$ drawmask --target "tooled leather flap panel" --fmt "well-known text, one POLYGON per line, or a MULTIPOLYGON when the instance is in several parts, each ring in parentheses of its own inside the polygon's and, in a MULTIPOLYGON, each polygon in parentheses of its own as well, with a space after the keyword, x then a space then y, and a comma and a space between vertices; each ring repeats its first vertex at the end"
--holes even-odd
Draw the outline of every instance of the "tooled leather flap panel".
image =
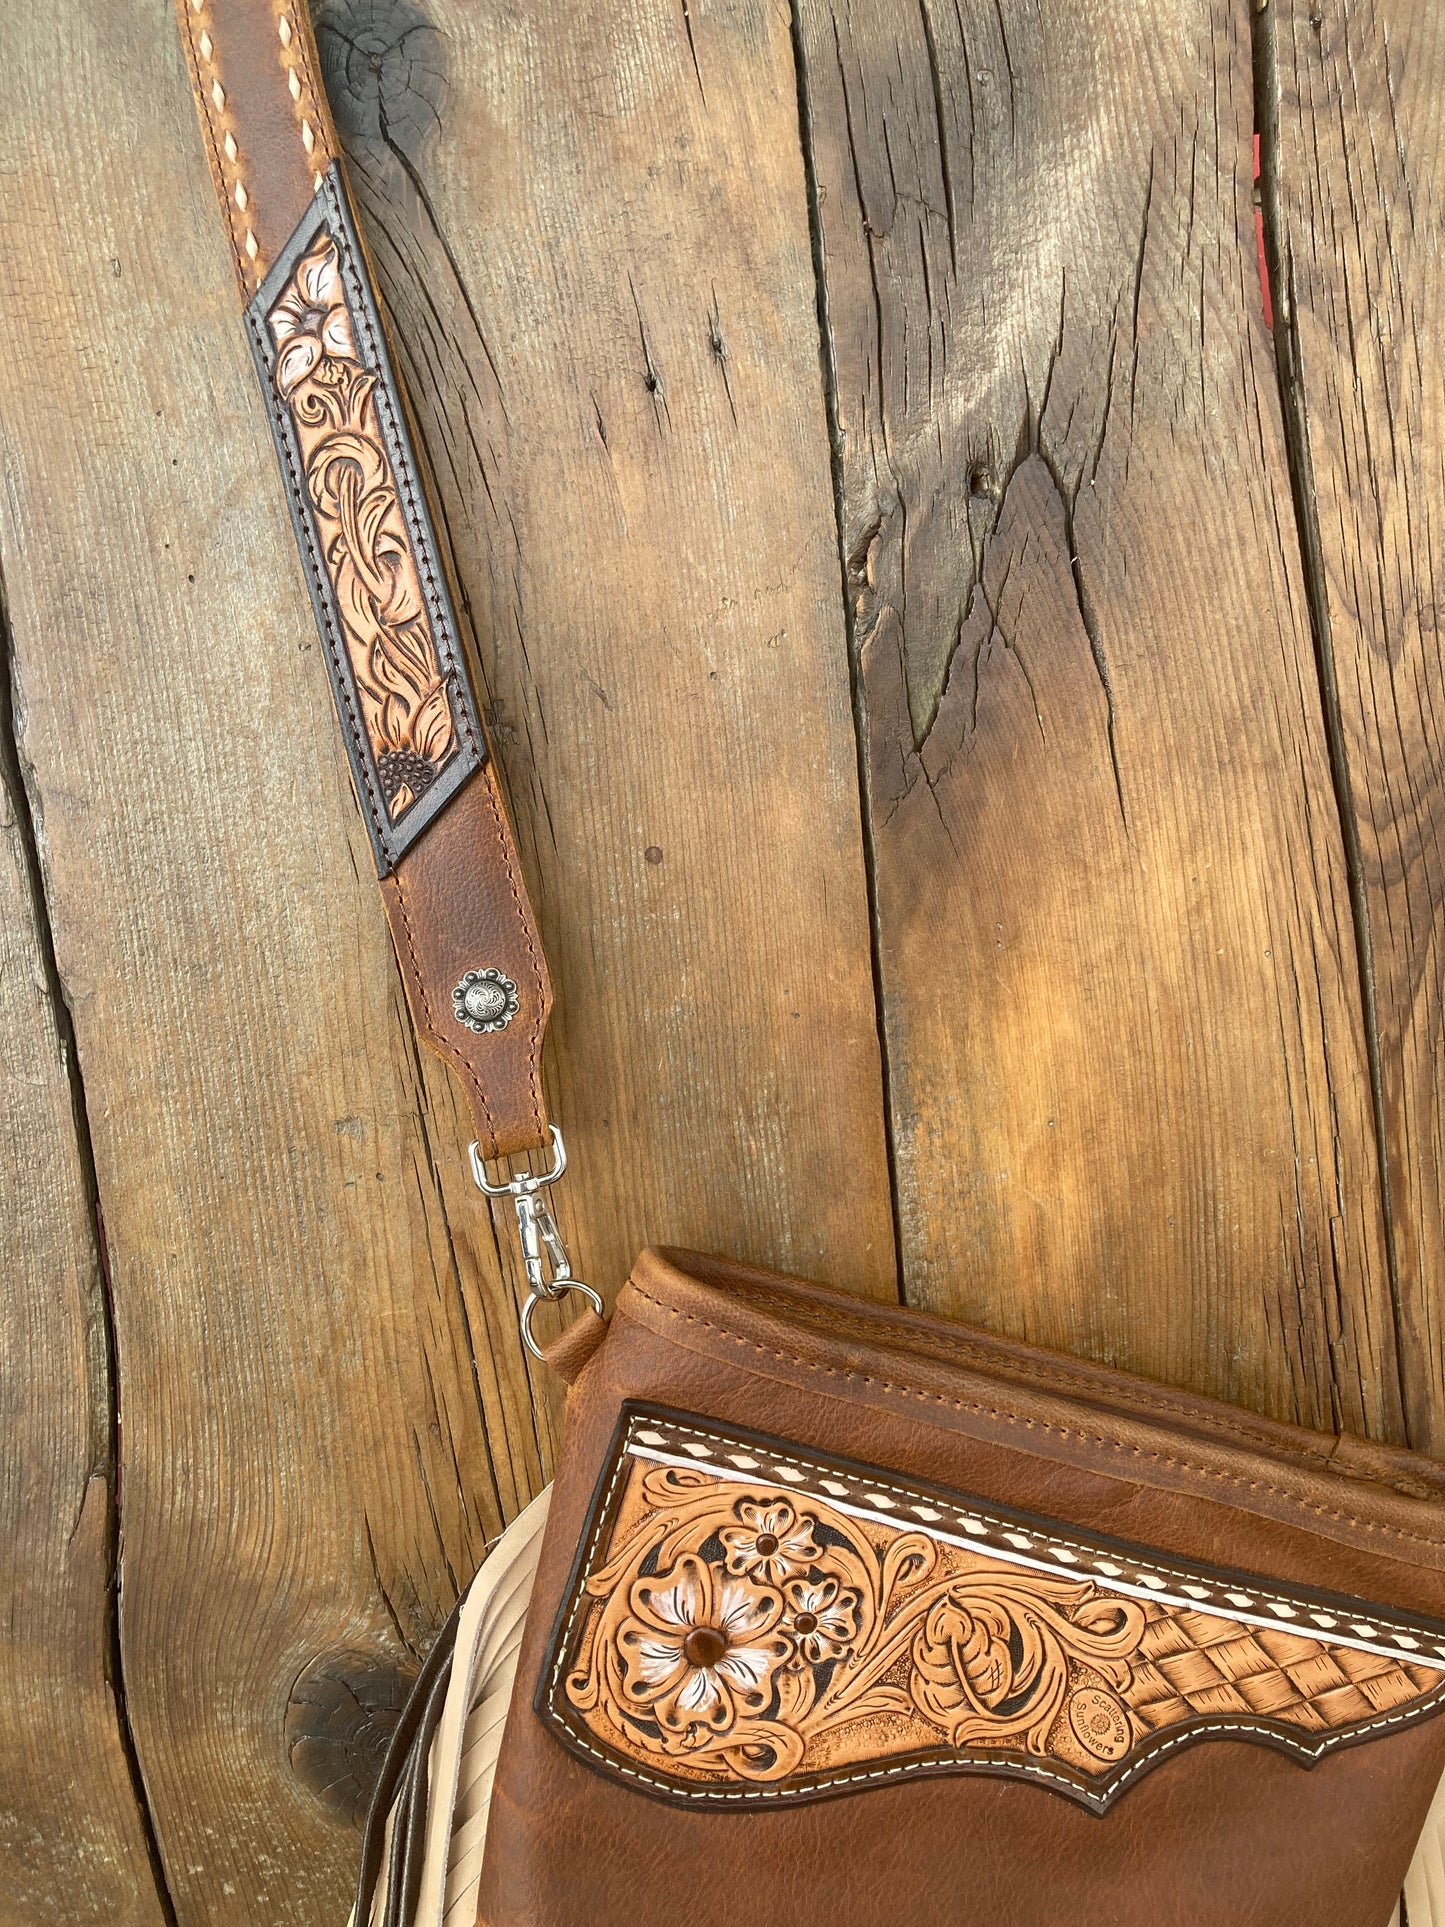
POLYGON ((1365 1602, 1179 1560, 755 1434, 669 1411, 630 1408, 624 1414, 538 1684, 536 1710, 574 1755, 646 1792, 697 1809, 766 1808, 941 1773, 994 1774, 1031 1781, 1102 1813, 1150 1768, 1186 1748, 1225 1738, 1270 1746, 1309 1766, 1335 1749, 1380 1738, 1435 1713, 1445 1701, 1445 1626, 1365 1602))

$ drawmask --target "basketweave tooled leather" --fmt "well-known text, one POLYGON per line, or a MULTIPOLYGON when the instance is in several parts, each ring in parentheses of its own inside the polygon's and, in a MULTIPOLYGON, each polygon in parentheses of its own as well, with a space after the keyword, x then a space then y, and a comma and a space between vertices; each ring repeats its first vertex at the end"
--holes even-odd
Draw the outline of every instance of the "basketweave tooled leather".
POLYGON ((176 0, 205 148, 221 207, 288 500, 396 950, 416 1028, 465 1083, 483 1157, 505 1156, 548 1141, 540 1056, 553 993, 471 686, 451 595, 415 458, 404 404, 348 199, 339 148, 321 87, 309 20, 302 0, 176 0))
POLYGON ((1385 1927, 1445 1757, 1445 1519, 1442 1469, 1405 1452, 1348 1446, 1146 1382, 713 1260, 650 1252, 639 1261, 606 1337, 578 1376, 494 1796, 480 1901, 480 1927, 659 1927, 679 1919, 784 1927, 815 1918, 846 1927, 1054 1927, 1088 1918, 1124 1927, 1385 1927), (685 1649, 699 1628, 741 1655, 730 1676, 726 1655, 685 1649))

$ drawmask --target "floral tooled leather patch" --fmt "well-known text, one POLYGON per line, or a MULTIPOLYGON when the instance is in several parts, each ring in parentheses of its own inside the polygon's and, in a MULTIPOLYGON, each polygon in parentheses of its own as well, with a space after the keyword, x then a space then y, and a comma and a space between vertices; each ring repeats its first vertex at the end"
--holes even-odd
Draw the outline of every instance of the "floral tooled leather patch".
POLYGON ((388 813, 398 819, 430 786, 457 747, 449 679, 435 646, 418 567, 403 517, 397 482, 374 404, 378 375, 362 365, 347 304, 337 239, 322 230, 266 316, 276 352, 275 378, 279 398, 291 413, 327 571, 337 602, 353 680, 388 813))
POLYGON ((248 307, 248 323, 357 786, 382 873, 386 874, 486 757, 462 655, 456 616, 418 476, 401 397, 339 172, 334 167, 323 176, 314 202, 248 307))
POLYGON ((816 1460, 785 1443, 732 1435, 703 1420, 635 1414, 624 1427, 538 1693, 538 1709, 567 1744, 597 1765, 689 1805, 769 1804, 876 1785, 919 1772, 992 1772, 1035 1779, 1101 1812, 1150 1764, 1210 1736, 1259 1740, 1312 1763, 1333 1747, 1388 1732, 1436 1710, 1445 1697, 1445 1629, 1354 1601, 1290 1592, 1276 1582, 1189 1568, 1144 1549, 1086 1542, 1068 1528, 1000 1512, 875 1471, 816 1460))

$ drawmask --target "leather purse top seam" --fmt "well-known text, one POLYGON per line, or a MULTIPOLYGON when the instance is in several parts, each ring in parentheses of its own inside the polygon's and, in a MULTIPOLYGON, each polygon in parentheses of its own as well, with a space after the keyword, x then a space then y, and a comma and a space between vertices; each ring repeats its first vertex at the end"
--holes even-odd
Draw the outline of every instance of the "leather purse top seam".
POLYGON ((1315 1504, 1278 1486, 1200 1465, 1193 1460, 1123 1443, 1105 1434, 1067 1428, 1038 1418, 1023 1418, 981 1401, 949 1398, 945 1395, 861 1372, 821 1364, 802 1355, 776 1349, 697 1314, 681 1311, 631 1280, 630 1288, 642 1299, 682 1322, 699 1325, 734 1343, 817 1374, 972 1413, 999 1422, 1086 1443, 1245 1490, 1266 1493, 1302 1511, 1365 1531, 1445 1551, 1445 1539, 1416 1533, 1315 1504))
MULTIPOLYGON (((1279 1432, 1249 1422, 1249 1417, 1212 1399, 1206 1403, 1185 1393, 1152 1392, 1144 1381, 1127 1381, 1113 1388, 1100 1387, 1088 1374, 1071 1370, 1067 1359, 1055 1354, 1041 1367, 1014 1355, 1003 1361, 964 1335, 930 1330, 929 1339, 945 1355, 929 1362, 970 1366, 986 1375, 1017 1381, 1048 1393, 1075 1398, 1107 1410, 1110 1397, 1133 1410, 1156 1413, 1196 1432, 1229 1436, 1272 1454, 1287 1453, 1303 1465, 1428 1504, 1443 1497, 1369 1466, 1341 1465, 1337 1456, 1346 1437, 1323 1438, 1317 1447, 1304 1443, 1298 1428, 1279 1427, 1279 1432)), ((879 1344, 879 1335, 864 1318, 828 1307, 827 1338, 850 1333, 869 1344, 879 1344)), ((766 1314, 788 1319, 787 1309, 772 1311, 780 1294, 763 1291, 749 1294, 766 1314)), ((906 1345, 898 1348, 907 1355, 919 1355, 906 1345)))
MULTIPOLYGON (((1043 1391, 1075 1396, 1093 1403, 1102 1397, 1101 1389, 1086 1376, 1052 1364, 1042 1369, 1030 1367, 1026 1361, 1010 1359, 1006 1366, 1000 1366, 985 1348, 940 1334, 930 1334, 941 1349, 946 1348, 952 1362, 969 1365, 991 1376, 1000 1372, 1043 1391)), ((1186 1424, 1193 1422, 1253 1443, 1267 1450, 1280 1450, 1280 1443, 1266 1431, 1231 1416, 1199 1413, 1189 1409, 1188 1402, 1129 1388, 1121 1390, 1118 1397, 1132 1408, 1158 1413, 1186 1424)), ((1286 1446, 1304 1460, 1322 1467, 1329 1466, 1331 1453, 1298 1445, 1286 1446)), ((844 1318, 839 1321, 839 1329, 850 1331, 866 1341, 873 1337, 863 1321, 844 1318)))

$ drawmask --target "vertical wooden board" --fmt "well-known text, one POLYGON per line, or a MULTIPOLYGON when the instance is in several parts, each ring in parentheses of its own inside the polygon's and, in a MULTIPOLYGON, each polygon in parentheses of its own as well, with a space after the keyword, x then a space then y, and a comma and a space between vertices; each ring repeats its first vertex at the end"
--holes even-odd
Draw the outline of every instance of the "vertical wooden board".
POLYGON ((1251 66, 1246 9, 1219 0, 1131 6, 803 0, 801 13, 857 646, 866 695, 871 820, 908 1299, 1308 1423, 1401 1436, 1397 1365, 1348 893, 1293 522, 1270 339, 1262 317, 1251 200, 1251 66))
POLYGON ((583 1274, 610 1288, 644 1240, 713 1249, 892 1297, 896 1279, 858 794, 796 91, 787 10, 746 0, 588 9, 439 2, 430 9, 330 0, 317 11, 320 51, 442 502, 463 602, 479 633, 489 724, 502 756, 559 996, 551 1075, 574 1169, 559 1202, 583 1274))
POLYGON ((1278 249, 1281 305, 1313 532, 1319 621, 1338 687, 1340 748, 1358 844, 1372 968, 1373 1012, 1411 1440, 1423 1449, 1445 1453, 1445 1219, 1442 1215, 1442 1162, 1445 1158, 1445 999, 1442 995, 1442 944, 1445 940, 1445 688, 1441 647, 1445 615, 1445 351, 1439 330, 1445 286, 1439 231, 1445 180, 1445 16, 1427 0, 1386 0, 1364 7, 1276 0, 1264 19, 1268 56, 1262 78, 1273 119, 1264 153, 1270 219, 1278 249))
POLYGON ((466 1138, 430 1117, 240 321, 173 22, 164 7, 112 0, 74 17, 30 7, 6 15, 0 64, 3 552, 13 619, 21 749, 32 767, 56 949, 84 1067, 113 1282, 123 1465, 122 1650, 129 1712, 171 1890, 182 1923, 344 1919, 357 1834, 317 1792, 328 1776, 290 1696, 301 1672, 319 1662, 371 1689, 411 1668, 499 1526, 542 1482, 550 1449, 485 1216, 450 1226, 438 1167, 461 1171, 466 1138))
POLYGON ((0 745, 0 1224, 5 1227, 5 1317, 0 1330, 0 1619, 6 1644, 0 1707, 0 1919, 8 1923, 113 1923, 115 1927, 159 1927, 164 1918, 150 1868, 144 1825, 123 1747, 122 1719, 110 1676, 113 1472, 103 1282, 65 1058, 29 874, 23 809, 7 745, 0 745))
MULTIPOLYGON (((123 1645, 134 1729, 179 1918, 210 1923, 340 1918, 356 1839, 292 1772, 285 1715, 298 1674, 321 1663, 371 1679, 414 1658, 497 1524, 544 1476, 549 1415, 522 1370, 512 1281, 464 1174, 466 1128, 447 1078, 418 1067, 355 814, 170 23, 132 0, 108 0, 78 20, 28 12, 5 22, 3 154, 5 536, 27 757, 34 766, 60 967, 76 1017, 114 1273, 125 1466, 123 1645)), ((711 123, 682 26, 656 12, 630 27, 499 18, 506 70, 474 15, 443 23, 459 114, 439 155, 434 238, 458 253, 457 297, 516 347, 502 378, 514 467, 487 473, 517 548, 495 550, 479 500, 447 481, 444 502, 487 655, 492 708, 563 981, 559 1090, 578 1174, 565 1207, 590 1270, 611 1283, 641 1235, 694 1237, 887 1292, 894 1272, 856 799, 786 19, 726 11, 692 28, 719 49, 711 123), (672 276, 697 297, 696 340, 674 335, 672 276), (508 187, 498 226, 471 228, 495 170, 508 187), (549 170, 556 213, 532 230, 519 217, 549 170), (544 59, 566 119, 542 112, 528 73, 544 59), (598 329, 586 364, 569 342, 598 329)), ((429 390, 424 354, 443 347, 442 384, 475 349, 480 334, 407 338, 433 459, 457 396, 429 390)))

